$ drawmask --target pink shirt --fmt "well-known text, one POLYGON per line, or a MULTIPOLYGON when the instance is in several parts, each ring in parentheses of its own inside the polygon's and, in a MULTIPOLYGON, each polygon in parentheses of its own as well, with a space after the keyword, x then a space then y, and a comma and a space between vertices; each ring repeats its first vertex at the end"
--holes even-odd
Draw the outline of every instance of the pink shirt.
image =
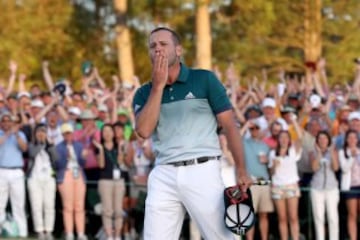
MULTIPOLYGON (((76 130, 73 135, 75 141, 79 141, 87 151, 87 155, 85 163, 85 169, 87 169, 98 168, 98 164, 96 158, 95 152, 95 148, 92 143, 91 136, 82 129, 78 130, 76 130)), ((93 136, 94 136, 95 140, 99 142, 100 142, 100 131, 96 130, 93 136)))
POLYGON ((275 149, 277 144, 276 139, 275 139, 271 137, 267 137, 263 139, 263 142, 271 149, 275 149))

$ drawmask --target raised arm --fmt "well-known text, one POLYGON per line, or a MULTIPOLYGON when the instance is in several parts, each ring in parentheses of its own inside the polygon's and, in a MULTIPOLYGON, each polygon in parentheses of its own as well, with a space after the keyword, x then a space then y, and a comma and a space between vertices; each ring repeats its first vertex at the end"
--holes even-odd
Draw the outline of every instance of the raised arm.
POLYGON ((53 79, 52 79, 49 69, 49 62, 47 61, 43 61, 42 66, 43 76, 46 84, 49 90, 50 90, 51 92, 54 87, 53 79))
POLYGON ((25 92, 27 91, 26 88, 25 84, 26 76, 25 74, 20 74, 19 77, 19 83, 18 88, 19 92, 25 92))
POLYGON ((298 137, 297 141, 295 143, 295 149, 297 153, 297 154, 301 153, 302 148, 302 144, 303 132, 304 131, 300 126, 297 120, 297 118, 295 114, 293 113, 291 117, 291 120, 295 130, 298 137))
POLYGON ((9 96, 13 90, 14 88, 16 77, 17 67, 18 67, 15 61, 10 61, 9 65, 10 75, 8 82, 8 85, 6 90, 5 91, 5 98, 9 96))
POLYGON ((94 78, 100 86, 100 88, 105 89, 106 89, 106 85, 104 81, 101 77, 99 73, 97 68, 95 67, 93 70, 94 78))

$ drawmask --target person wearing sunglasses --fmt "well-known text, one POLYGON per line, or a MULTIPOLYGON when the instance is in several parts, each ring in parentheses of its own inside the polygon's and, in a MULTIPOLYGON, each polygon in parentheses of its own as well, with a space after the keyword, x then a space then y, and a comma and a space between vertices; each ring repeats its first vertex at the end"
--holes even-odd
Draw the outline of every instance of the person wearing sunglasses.
MULTIPOLYGON (((267 167, 268 159, 267 157, 270 149, 263 140, 259 119, 249 120, 245 125, 244 128, 248 129, 250 133, 250 137, 243 139, 245 158, 246 163, 247 171, 250 175, 253 181, 256 182, 263 180, 269 180, 270 178, 267 167)), ((259 224, 259 229, 262 240, 268 239, 269 232, 268 213, 274 212, 274 208, 271 196, 270 185, 260 186, 256 185, 252 185, 250 188, 252 195, 253 205, 255 213, 258 214, 259 224)), ((246 239, 250 240, 254 239, 255 230, 252 228, 246 233, 246 239)))
POLYGON ((24 165, 23 152, 27 151, 28 145, 27 140, 24 133, 19 130, 20 126, 14 122, 14 117, 8 112, 3 112, 0 116, 0 222, 4 221, 6 217, 6 208, 9 197, 11 204, 12 214, 17 224, 19 231, 19 236, 25 238, 28 234, 28 229, 25 211, 25 177, 23 169, 24 165))

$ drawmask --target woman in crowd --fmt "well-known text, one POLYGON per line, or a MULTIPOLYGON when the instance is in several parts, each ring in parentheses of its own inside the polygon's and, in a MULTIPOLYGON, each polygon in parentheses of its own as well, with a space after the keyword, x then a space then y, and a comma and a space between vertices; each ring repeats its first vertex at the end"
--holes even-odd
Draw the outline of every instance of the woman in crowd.
POLYGON ((56 147, 58 155, 58 160, 55 165, 56 165, 58 189, 62 200, 63 210, 63 218, 66 240, 73 240, 74 236, 73 231, 75 222, 77 237, 78 240, 86 240, 87 238, 85 234, 85 203, 86 183, 86 179, 84 171, 86 152, 83 148, 82 144, 73 140, 73 129, 72 125, 68 123, 64 123, 61 127, 61 132, 63 135, 64 140, 57 145, 56 147))
POLYGON ((264 138, 263 141, 267 144, 270 149, 274 149, 276 148, 277 140, 278 136, 280 132, 283 128, 282 124, 278 121, 275 121, 270 124, 270 136, 264 138))
POLYGON ((316 238, 318 240, 325 240, 325 211, 328 219, 329 229, 329 240, 335 240, 339 239, 339 216, 338 212, 339 194, 338 184, 335 173, 338 171, 339 167, 338 157, 336 152, 332 146, 331 135, 326 131, 320 131, 316 137, 316 150, 310 154, 311 167, 314 172, 310 185, 311 187, 311 200, 315 226, 316 238))
POLYGON ((100 195, 102 206, 102 219, 104 230, 108 240, 120 240, 123 221, 123 199, 125 195, 125 186, 124 175, 121 167, 125 161, 123 152, 119 151, 116 141, 114 127, 110 124, 104 124, 101 130, 101 141, 99 144, 95 139, 93 142, 97 149, 96 153, 98 162, 100 169, 100 178, 98 186, 98 190, 100 195))
POLYGON ((272 197, 274 201, 279 222, 279 229, 281 240, 288 240, 288 222, 289 220, 291 236, 293 240, 298 240, 299 238, 298 203, 300 195, 300 189, 298 183, 299 179, 297 167, 297 162, 301 156, 301 141, 302 133, 296 120, 293 114, 291 118, 299 139, 292 145, 290 133, 283 130, 278 134, 277 145, 275 149, 270 151, 269 156, 269 166, 272 177, 272 197))
POLYGON ((358 238, 357 226, 359 213, 360 209, 360 149, 358 146, 358 136, 357 131, 351 130, 346 132, 345 139, 344 147, 339 151, 339 156, 340 166, 342 171, 341 184, 341 190, 345 191, 344 196, 346 200, 347 212, 347 227, 350 240, 357 240, 358 238))
POLYGON ((35 231, 38 235, 38 239, 52 240, 53 238, 52 233, 54 228, 55 218, 55 205, 56 187, 54 165, 57 159, 57 154, 54 145, 47 140, 47 132, 46 125, 42 124, 35 125, 33 142, 29 144, 28 153, 29 153, 28 174, 28 182, 27 180, 29 196, 32 210, 32 215, 35 231))
MULTIPOLYGON (((123 159, 120 165, 125 182, 125 190, 126 188, 123 204, 123 208, 127 215, 129 214, 131 208, 130 203, 130 179, 129 170, 133 163, 134 155, 134 150, 132 144, 126 139, 125 135, 125 131, 126 123, 118 121, 113 124, 115 135, 115 139, 119 154, 121 154, 123 159)), ((123 233, 124 237, 128 237, 130 234, 130 223, 126 217, 123 224, 123 233)))

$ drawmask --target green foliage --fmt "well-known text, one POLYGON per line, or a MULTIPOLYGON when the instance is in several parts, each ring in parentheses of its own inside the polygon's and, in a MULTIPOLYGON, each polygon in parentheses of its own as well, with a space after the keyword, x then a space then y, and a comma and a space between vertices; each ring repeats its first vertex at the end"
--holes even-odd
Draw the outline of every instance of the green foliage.
POLYGON ((19 72, 26 74, 30 80, 42 84, 42 79, 41 65, 43 60, 48 60, 50 63, 50 67, 54 80, 64 77, 75 80, 77 86, 81 81, 76 81, 81 78, 80 66, 82 61, 89 59, 95 63, 102 72, 115 72, 117 66, 115 58, 110 61, 106 61, 103 51, 104 37, 101 22, 95 22, 97 12, 87 10, 82 4, 66 4, 62 1, 44 1, 28 0, 26 1, 7 1, 0 1, 0 8, 2 12, 0 16, 0 25, 2 26, 0 30, 0 54, 1 58, 0 71, 0 76, 8 76, 8 71, 7 67, 10 59, 15 60, 19 66, 19 72))
POLYGON ((360 56, 360 43, 359 45, 360 37, 360 2, 356 0, 340 1, 326 0, 323 5, 327 11, 324 11, 323 18, 323 41, 324 39, 323 48, 330 72, 332 82, 347 81, 353 80, 354 72, 354 66, 353 59, 360 56))
MULTIPOLYGON (((114 16, 112 1, 98 0, 50 1, 43 0, 0 1, 1 14, 0 19, 0 76, 7 77, 9 73, 7 67, 9 59, 13 59, 19 63, 19 72, 25 73, 33 81, 42 80, 41 65, 42 60, 50 60, 50 68, 55 80, 61 77, 68 77, 78 84, 81 77, 80 66, 83 60, 92 60, 106 80, 113 74, 118 72, 114 22, 108 19, 114 16)), ((226 68, 229 62, 233 62, 244 77, 260 76, 262 68, 266 68, 270 74, 270 78, 275 78, 279 69, 304 71, 304 0, 253 0, 249 1, 233 0, 212 0, 210 9, 213 41, 213 62, 222 69, 226 68)), ((142 81, 147 81, 151 75, 151 69, 147 48, 147 36, 152 28, 159 25, 166 25, 178 31, 183 41, 185 62, 191 66, 195 57, 195 0, 128 0, 127 23, 131 30, 135 68, 136 72, 142 81)), ((360 47, 358 43, 360 38, 360 2, 356 0, 341 1, 331 0, 323 0, 323 30, 322 35, 324 56, 327 60, 327 68, 330 74, 330 81, 347 80, 352 79, 354 65, 351 60, 360 55, 360 47)))

